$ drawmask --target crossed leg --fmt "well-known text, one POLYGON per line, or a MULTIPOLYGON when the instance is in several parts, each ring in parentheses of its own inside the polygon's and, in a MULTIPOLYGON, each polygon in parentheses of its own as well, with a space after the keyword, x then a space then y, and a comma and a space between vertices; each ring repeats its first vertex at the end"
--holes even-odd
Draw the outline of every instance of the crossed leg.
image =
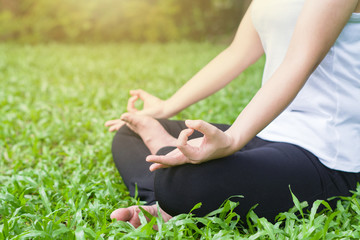
MULTIPOLYGON (((145 157, 151 153, 161 152, 166 154, 163 147, 175 145, 177 134, 186 127, 183 122, 175 121, 156 120, 150 117, 138 116, 128 114, 127 127, 122 127, 114 138, 113 147, 114 161, 120 173, 132 196, 133 196, 136 183, 139 189, 139 196, 149 204, 153 204, 158 201, 163 210, 159 211, 166 222, 173 215, 188 212, 197 202, 203 202, 203 206, 195 214, 202 216, 217 208, 228 197, 241 194, 245 197, 237 200, 241 205, 235 210, 243 217, 252 206, 259 204, 255 212, 271 221, 280 211, 284 211, 293 206, 289 186, 300 201, 306 201, 310 204, 317 199, 325 199, 332 196, 347 195, 349 189, 354 189, 360 176, 355 174, 343 173, 329 169, 322 165, 315 156, 303 149, 294 145, 283 143, 270 142, 255 138, 239 152, 220 160, 209 161, 200 165, 186 165, 170 168, 157 170, 156 175, 148 170, 150 164, 145 161, 145 157), (344 188, 348 182, 352 184, 349 188, 344 188)), ((139 207, 132 206, 116 210, 111 214, 111 218, 123 221, 128 221, 136 227, 140 225, 139 214, 139 207)), ((142 206, 147 211, 153 216, 157 216, 157 205, 142 206)), ((225 126, 218 125, 220 129, 225 130, 225 126)), ((199 137, 199 133, 195 133, 193 137, 199 137)))
MULTIPOLYGON (((160 123, 155 119, 148 116, 141 116, 134 114, 127 113, 123 115, 122 119, 130 129, 140 137, 147 148, 151 154, 155 154, 162 148, 166 146, 175 146, 177 140, 174 136, 170 135, 160 123)), ((110 216, 111 219, 116 219, 120 221, 127 221, 136 227, 140 226, 140 221, 139 216, 140 208, 137 206, 130 206, 132 207, 118 209, 112 212, 110 216)), ((142 208, 154 216, 158 216, 157 208, 156 203, 152 205, 144 206, 142 208)), ((172 217, 161 209, 160 208, 161 215, 164 221, 168 221, 172 217)), ((142 160, 145 162, 145 159, 142 160)))
POLYGON ((121 120, 125 121, 127 126, 133 131, 139 135, 148 149, 150 150, 151 154, 155 154, 162 148, 166 146, 175 146, 177 139, 169 134, 159 122, 155 119, 151 117, 147 116, 142 116, 134 114, 128 113, 124 113, 121 120))

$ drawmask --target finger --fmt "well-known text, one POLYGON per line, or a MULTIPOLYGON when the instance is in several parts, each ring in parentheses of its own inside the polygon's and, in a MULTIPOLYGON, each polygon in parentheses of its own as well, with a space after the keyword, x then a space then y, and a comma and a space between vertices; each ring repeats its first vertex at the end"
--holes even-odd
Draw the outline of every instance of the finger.
POLYGON ((165 164, 165 162, 168 162, 169 158, 170 157, 166 157, 166 155, 148 155, 145 160, 148 162, 154 163, 165 164))
POLYGON ((136 96, 142 100, 143 100, 149 96, 151 96, 150 94, 145 91, 141 89, 136 89, 138 90, 131 90, 130 93, 132 96, 136 96))
POLYGON ((156 163, 152 164, 149 168, 150 171, 152 172, 159 169, 164 168, 169 168, 170 166, 162 164, 161 164, 156 163))
POLYGON ((119 130, 125 123, 126 122, 119 122, 119 123, 114 125, 109 128, 109 132, 111 132, 119 130))
POLYGON ((177 142, 177 146, 183 146, 187 145, 188 138, 194 131, 194 129, 188 128, 190 129, 185 129, 180 132, 177 142))
POLYGON ((130 95, 135 96, 139 95, 141 90, 142 89, 136 89, 134 90, 130 90, 130 95))
POLYGON ((137 101, 139 97, 136 95, 131 97, 130 97, 128 101, 127 107, 127 111, 130 112, 135 112, 139 110, 135 107, 135 102, 137 101))
POLYGON ((206 122, 202 120, 186 120, 185 123, 186 126, 190 128, 192 128, 202 133, 208 137, 210 137, 216 135, 219 130, 219 129, 209 123, 206 122))
POLYGON ((166 155, 150 155, 146 157, 146 161, 148 162, 161 164, 169 166, 172 166, 181 165, 187 162, 188 159, 179 151, 176 149, 166 155))
POLYGON ((188 138, 194 131, 194 129, 184 129, 179 135, 177 142, 177 148, 189 159, 196 159, 196 155, 198 151, 198 148, 190 145, 190 144, 187 143, 188 139, 188 138))
POLYGON ((111 126, 118 123, 118 122, 122 120, 119 119, 116 119, 112 120, 106 121, 104 125, 107 127, 111 126))

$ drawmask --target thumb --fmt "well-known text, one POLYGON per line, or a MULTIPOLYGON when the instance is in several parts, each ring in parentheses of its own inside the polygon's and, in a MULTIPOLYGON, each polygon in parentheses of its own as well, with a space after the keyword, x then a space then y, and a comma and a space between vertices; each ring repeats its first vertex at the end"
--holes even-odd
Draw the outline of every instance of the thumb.
POLYGON ((184 129, 184 130, 180 132, 177 142, 177 147, 183 154, 183 155, 189 159, 194 159, 195 155, 197 152, 198 148, 192 146, 187 143, 188 139, 188 138, 194 131, 195 130, 190 128, 188 129, 184 129))
POLYGON ((136 96, 142 100, 143 100, 149 96, 151 95, 145 91, 141 89, 136 89, 138 90, 131 90, 130 93, 132 96, 136 96))
POLYGON ((213 125, 202 120, 186 120, 185 123, 186 126, 190 128, 194 129, 202 133, 208 138, 210 138, 218 133, 219 129, 214 126, 213 125))

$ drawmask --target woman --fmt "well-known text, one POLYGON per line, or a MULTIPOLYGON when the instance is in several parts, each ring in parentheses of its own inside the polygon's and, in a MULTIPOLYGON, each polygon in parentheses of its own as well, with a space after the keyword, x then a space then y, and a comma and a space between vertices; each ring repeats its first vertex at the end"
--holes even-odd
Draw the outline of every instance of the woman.
MULTIPOLYGON (((188 212, 197 202, 202 202, 202 207, 195 212, 201 216, 219 207, 223 201, 232 196, 241 195, 245 197, 232 199, 240 202, 236 210, 243 218, 252 206, 259 204, 255 210, 257 214, 272 221, 279 212, 288 210, 293 205, 289 187, 300 200, 311 203, 318 199, 326 199, 333 196, 348 195, 360 179, 360 88, 360 4, 358 0, 272 0, 254 0, 245 15, 230 46, 221 53, 165 102, 141 90, 130 91, 132 96, 128 102, 128 113, 123 114, 121 119, 108 121, 106 125, 110 131, 118 130, 113 142, 113 155, 115 163, 128 188, 133 196, 137 185, 139 197, 149 204, 143 207, 153 215, 157 214, 155 202, 159 203, 165 220, 176 214, 188 212), (175 121, 157 120, 171 117, 185 108, 218 91, 266 53, 266 60, 262 87, 232 125, 212 125, 200 120, 175 121), (138 111, 133 103, 138 99, 144 100, 144 108, 138 111)), ((135 226, 139 225, 138 206, 114 210, 110 218, 131 222, 135 226)))

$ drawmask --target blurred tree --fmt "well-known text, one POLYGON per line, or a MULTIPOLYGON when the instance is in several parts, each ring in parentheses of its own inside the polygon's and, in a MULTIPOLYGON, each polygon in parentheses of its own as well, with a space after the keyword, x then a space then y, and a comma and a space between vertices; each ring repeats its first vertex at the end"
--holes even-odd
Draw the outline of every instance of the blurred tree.
POLYGON ((245 10, 249 6, 250 0, 199 0, 195 1, 189 0, 93 0, 51 0, 0 0, 0 41, 14 40, 22 42, 46 42, 50 41, 81 42, 93 41, 97 42, 110 41, 170 41, 180 39, 200 40, 234 32, 245 10))

